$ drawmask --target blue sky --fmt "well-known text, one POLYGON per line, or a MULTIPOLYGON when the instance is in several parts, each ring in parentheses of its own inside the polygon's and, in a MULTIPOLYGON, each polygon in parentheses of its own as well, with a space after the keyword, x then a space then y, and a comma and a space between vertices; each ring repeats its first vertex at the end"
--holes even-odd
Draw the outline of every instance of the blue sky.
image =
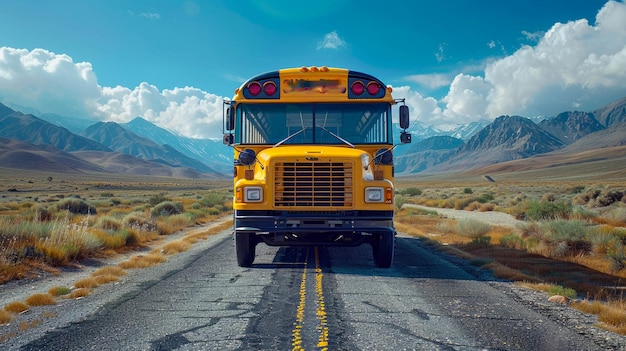
POLYGON ((348 68, 373 74, 395 89, 396 97, 407 97, 413 116, 425 124, 443 125, 493 118, 503 114, 517 114, 528 117, 544 115, 549 116, 568 110, 592 110, 626 95, 626 6, 623 1, 569 0, 536 1, 466 0, 432 1, 351 1, 347 0, 279 1, 73 0, 0 0, 0 102, 32 107, 40 111, 98 120, 128 121, 139 115, 161 126, 191 137, 218 137, 221 131, 221 100, 232 96, 234 89, 250 76, 279 68, 318 65, 348 68))

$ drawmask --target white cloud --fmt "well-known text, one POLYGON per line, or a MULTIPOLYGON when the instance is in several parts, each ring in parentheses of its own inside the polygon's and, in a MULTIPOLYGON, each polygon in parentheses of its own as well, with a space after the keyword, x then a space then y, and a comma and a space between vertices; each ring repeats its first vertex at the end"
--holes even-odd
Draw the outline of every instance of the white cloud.
POLYGON ((75 63, 69 56, 55 53, 41 49, 28 50, 3 47, 0 51, 0 101, 30 107, 40 111, 75 117, 121 122, 128 122, 139 115, 158 125, 186 136, 200 138, 220 138, 222 133, 222 102, 223 98, 191 87, 160 91, 156 86, 144 82, 132 89, 125 87, 100 87, 91 65, 85 62, 75 63))
POLYGON ((407 86, 402 86, 398 87, 393 87, 393 94, 394 98, 399 99, 404 98, 406 105, 410 106, 411 120, 416 119, 423 123, 430 123, 437 124, 443 122, 444 117, 441 108, 440 108, 436 99, 432 97, 425 97, 415 91, 411 90, 411 88, 407 86))
POLYGON ((346 45, 346 42, 342 39, 341 39, 336 31, 332 31, 332 32, 326 34, 323 39, 318 43, 317 48, 318 50, 323 49, 337 49, 346 45))
POLYGON ((10 102, 44 111, 49 111, 53 110, 60 114, 75 116, 87 114, 84 108, 84 101, 100 96, 96 76, 92 69, 91 64, 86 62, 74 63, 68 55, 58 55, 42 49, 27 50, 2 47, 0 51, 0 97, 2 101, 10 102))
POLYGON ((418 83, 423 86, 427 87, 431 89, 436 89, 450 84, 451 80, 447 75, 443 74, 421 74, 415 75, 408 76, 403 79, 411 81, 418 83))
POLYGON ((437 61, 437 62, 441 62, 446 59, 446 57, 444 51, 445 43, 443 43, 438 45, 438 49, 434 54, 437 61))
POLYGON ((611 101, 626 95, 626 87, 623 83, 626 78, 626 25, 626 4, 610 1, 597 14, 595 27, 583 19, 569 22, 565 24, 557 23, 541 38, 535 47, 525 46, 509 56, 488 65, 485 71, 485 81, 494 86, 486 101, 488 114, 492 117, 502 114, 520 114, 524 115, 555 114, 564 110, 575 108, 591 110, 611 101))
POLYGON ((532 41, 536 41, 540 39, 545 33, 541 31, 530 32, 525 30, 524 30, 521 32, 527 40, 532 41))
POLYGON ((142 83, 132 90, 124 87, 103 88, 101 97, 89 103, 94 113, 104 119, 119 122, 128 122, 139 115, 161 127, 177 132, 182 135, 195 138, 219 138, 222 134, 222 97, 204 92, 199 89, 190 87, 159 91, 157 87, 146 83, 142 83))
MULTIPOLYGON (((433 123, 443 120, 450 122, 466 122, 483 119, 492 119, 504 114, 533 117, 541 115, 552 116, 567 110, 591 111, 626 95, 626 25, 626 6, 623 2, 609 1, 599 11, 594 25, 583 19, 566 23, 557 23, 541 36, 536 45, 522 47, 512 54, 487 63, 482 76, 476 75, 459 74, 452 81, 447 95, 438 102, 443 111, 434 110, 430 115, 424 109, 421 115, 422 122, 433 123)), ((428 100, 417 95, 418 104, 428 100)), ((495 40, 487 44, 495 48, 498 44, 495 40)), ((528 32, 526 37, 533 38, 528 32)))
POLYGON ((158 20, 161 18, 160 14, 156 13, 146 12, 148 13, 141 13, 137 16, 142 17, 151 20, 158 20))

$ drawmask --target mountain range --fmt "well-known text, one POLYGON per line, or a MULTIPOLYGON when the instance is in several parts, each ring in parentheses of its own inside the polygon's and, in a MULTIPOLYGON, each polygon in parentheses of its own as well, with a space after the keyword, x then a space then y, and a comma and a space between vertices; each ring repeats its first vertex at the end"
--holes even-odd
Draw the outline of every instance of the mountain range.
MULTIPOLYGON (((604 152, 611 157, 605 162, 611 162, 611 158, 626 159, 626 147, 622 152, 620 147, 626 145, 626 97, 592 112, 564 112, 554 117, 546 118, 536 122, 528 118, 517 116, 500 116, 466 140, 445 138, 441 136, 434 136, 418 142, 416 146, 400 147, 395 162, 397 174, 406 175, 420 172, 424 175, 429 174, 456 173, 488 173, 499 169, 490 165, 507 164, 506 171, 514 171, 517 167, 526 169, 534 162, 536 168, 557 166, 560 159, 568 159, 570 163, 581 163, 599 159, 604 152), (516 163, 516 159, 525 161, 516 163)), ((614 162, 611 167, 626 167, 626 162, 614 162)))
MULTIPOLYGON (((81 132, 75 133, 61 126, 49 122, 36 116, 15 111, 0 103, 0 167, 73 173, 88 172, 106 172, 175 177, 197 178, 201 177, 212 178, 225 178, 226 174, 218 169, 224 169, 226 155, 216 157, 217 163, 207 158, 201 161, 180 151, 165 143, 160 144, 146 137, 138 135, 122 125, 112 122, 93 122, 81 132)), ((143 128, 145 133, 168 135, 166 131, 146 121, 143 128)), ((198 143, 228 152, 232 155, 232 150, 215 141, 206 140, 198 143)), ((62 122, 69 119, 56 115, 46 115, 62 122)), ((181 143, 172 133, 174 143, 181 143)), ((211 151, 204 150, 205 155, 211 151)), ((68 123, 75 126, 80 124, 68 123)))
MULTIPOLYGON (((61 172, 107 172, 194 178, 200 177, 225 178, 232 164, 232 149, 215 140, 182 137, 138 117, 127 123, 98 122, 43 113, 37 116, 16 111, 6 105, 0 104, 0 167, 61 172)), ((572 111, 541 119, 531 119, 519 116, 501 116, 492 121, 481 121, 458 125, 428 126, 415 121, 409 130, 413 136, 413 143, 395 148, 395 172, 401 176, 468 172, 486 167, 485 171, 494 170, 493 165, 514 163, 518 160, 527 160, 524 167, 528 168, 528 162, 557 162, 550 155, 560 155, 561 159, 574 159, 584 162, 586 157, 574 155, 595 155, 593 150, 611 150, 612 157, 621 157, 619 146, 626 146, 626 97, 591 112, 572 111)))

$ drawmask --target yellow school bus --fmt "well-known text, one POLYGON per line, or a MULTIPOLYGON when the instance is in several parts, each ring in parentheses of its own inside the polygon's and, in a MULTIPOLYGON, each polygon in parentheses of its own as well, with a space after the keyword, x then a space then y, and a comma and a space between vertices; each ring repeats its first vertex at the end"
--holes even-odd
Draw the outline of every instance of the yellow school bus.
POLYGON ((403 99, 392 99, 392 89, 371 75, 340 68, 320 67, 302 67, 277 70, 252 77, 236 89, 232 100, 224 101, 224 143, 234 148, 234 237, 238 266, 249 267, 254 263, 256 244, 263 243, 273 246, 345 246, 372 245, 375 265, 386 269, 392 265, 395 244, 393 136, 392 105, 399 104, 400 143, 411 143, 411 134, 406 131, 409 123, 409 113, 403 99))

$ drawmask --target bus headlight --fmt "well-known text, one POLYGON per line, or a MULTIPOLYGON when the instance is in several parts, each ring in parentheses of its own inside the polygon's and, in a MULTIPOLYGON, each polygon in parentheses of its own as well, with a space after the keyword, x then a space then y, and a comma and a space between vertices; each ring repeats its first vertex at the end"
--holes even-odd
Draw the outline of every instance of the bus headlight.
POLYGON ((263 200, 263 191, 262 187, 245 187, 244 190, 244 202, 262 202, 263 200))
POLYGON ((382 187, 369 187, 365 188, 365 202, 368 203, 380 203, 384 202, 384 188, 382 187))

